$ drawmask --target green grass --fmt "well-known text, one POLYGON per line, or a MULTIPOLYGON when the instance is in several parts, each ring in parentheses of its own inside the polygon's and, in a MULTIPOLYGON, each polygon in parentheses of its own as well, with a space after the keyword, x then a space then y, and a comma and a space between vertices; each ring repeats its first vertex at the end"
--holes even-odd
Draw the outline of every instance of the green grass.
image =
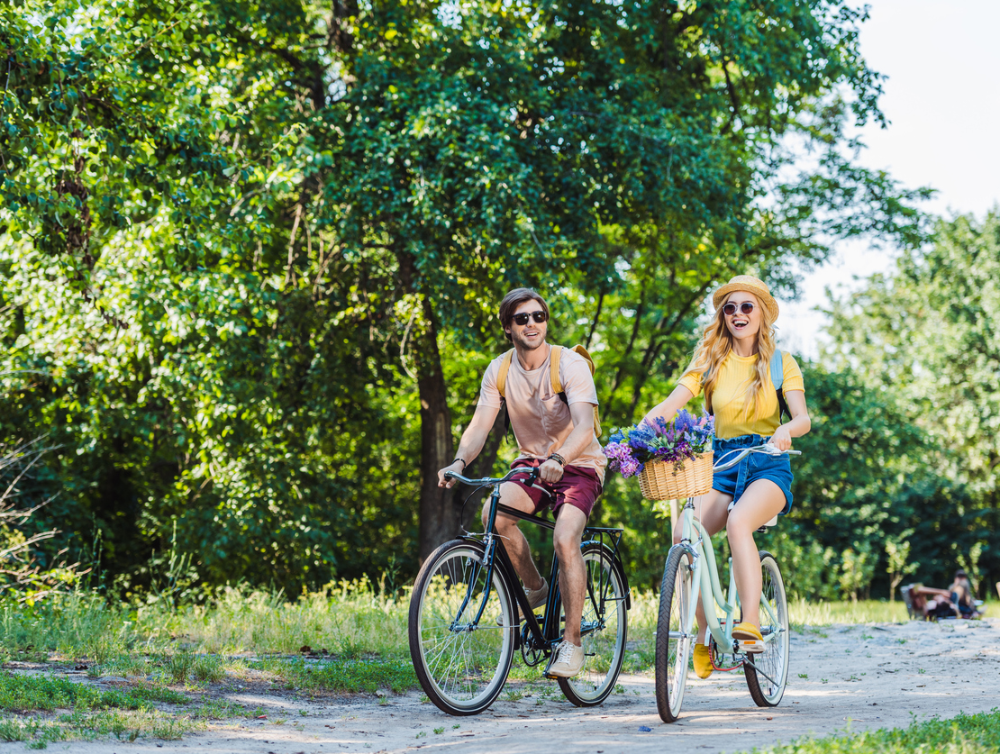
POLYGON ((869 600, 854 602, 849 601, 835 602, 792 600, 789 604, 790 622, 795 625, 824 626, 834 624, 900 623, 909 621, 904 603, 869 600))
POLYGON ((876 754, 927 754, 940 752, 948 754, 995 754, 1000 748, 1000 710, 995 709, 991 712, 972 715, 963 715, 947 720, 936 719, 912 723, 908 728, 891 730, 883 729, 872 731, 842 734, 818 739, 805 738, 766 750, 770 754, 876 754))
MULTIPOLYGON (((98 595, 80 591, 28 609, 23 606, 0 605, 0 659, 33 659, 87 664, 89 677, 120 676, 137 683, 149 681, 188 688, 238 681, 270 680, 275 688, 306 691, 367 692, 388 688, 398 692, 417 687, 407 644, 408 591, 392 594, 365 580, 340 583, 290 601, 280 594, 228 588, 207 604, 175 606, 170 600, 153 600, 146 604, 109 605, 98 595), (320 662, 301 662, 304 653, 320 658, 320 662)), ((870 601, 833 603, 793 601, 789 609, 795 626, 820 627, 836 623, 898 622, 906 619, 903 604, 870 601)), ((655 653, 653 638, 658 612, 657 592, 634 593, 629 618, 629 647, 623 668, 626 673, 649 672, 655 653)), ((538 672, 516 661, 510 679, 530 681, 538 672)))
POLYGON ((64 678, 52 678, 40 675, 17 675, 5 673, 0 676, 0 710, 34 716, 0 718, 0 741, 25 741, 29 748, 46 748, 49 743, 68 740, 91 739, 112 735, 121 740, 133 741, 143 736, 169 740, 179 739, 183 732, 205 725, 192 716, 177 716, 155 709, 151 703, 188 704, 188 697, 171 690, 143 685, 121 690, 101 690, 83 683, 74 683, 64 678), (72 710, 54 720, 43 714, 62 709, 72 710))
POLYGON ((359 692, 373 693, 380 689, 389 689, 398 693, 417 688, 418 684, 410 656, 406 655, 387 658, 378 657, 366 658, 336 658, 307 662, 302 659, 287 660, 278 658, 271 658, 247 663, 248 668, 261 671, 290 688, 310 691, 359 692))
POLYGON ((53 678, 39 675, 31 676, 4 673, 0 678, 0 710, 16 712, 49 711, 60 709, 89 710, 119 708, 134 710, 151 708, 151 702, 164 702, 174 704, 187 704, 187 697, 171 690, 152 686, 138 686, 123 690, 100 690, 88 685, 72 682, 64 678, 53 678))

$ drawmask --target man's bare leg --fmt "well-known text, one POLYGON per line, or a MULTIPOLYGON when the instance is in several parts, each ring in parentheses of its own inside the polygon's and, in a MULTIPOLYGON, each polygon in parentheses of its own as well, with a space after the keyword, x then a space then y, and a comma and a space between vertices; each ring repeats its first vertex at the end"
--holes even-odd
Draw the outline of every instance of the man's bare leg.
POLYGON ((580 548, 582 535, 588 518, 581 510, 568 504, 560 505, 553 537, 554 549, 559 561, 559 577, 560 591, 565 613, 564 640, 577 646, 581 645, 581 620, 586 588, 586 569, 580 548))
MULTIPOLYGON (((528 542, 518 527, 519 520, 498 512, 496 519, 496 530, 503 539, 504 547, 518 575, 528 590, 536 590, 541 588, 544 582, 533 560, 528 542)), ((500 503, 527 513, 532 513, 535 507, 533 502, 521 486, 511 483, 506 483, 501 486, 500 503)), ((488 524, 489 502, 488 497, 482 511, 483 528, 488 524)))

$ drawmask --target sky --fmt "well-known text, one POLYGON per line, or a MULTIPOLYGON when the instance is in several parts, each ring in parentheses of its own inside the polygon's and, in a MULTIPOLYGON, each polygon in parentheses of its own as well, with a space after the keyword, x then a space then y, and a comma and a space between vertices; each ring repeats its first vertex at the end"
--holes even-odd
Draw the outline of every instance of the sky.
MULTIPOLYGON (((880 104, 891 125, 886 130, 870 125, 860 130, 868 149, 859 156, 859 162, 869 168, 885 169, 906 187, 928 186, 939 191, 934 199, 924 204, 926 210, 948 217, 971 212, 980 218, 1000 204, 1000 47, 996 34, 1000 26, 1000 0, 952 0, 948 2, 921 0, 870 0, 871 19, 863 25, 859 44, 871 68, 888 76, 880 104)), ((892 250, 876 250, 864 241, 838 245, 834 259, 804 277, 800 301, 783 303, 779 324, 780 347, 815 358, 826 317, 815 309, 828 301, 824 288, 831 285, 836 295, 859 285, 855 277, 892 269, 892 250)))

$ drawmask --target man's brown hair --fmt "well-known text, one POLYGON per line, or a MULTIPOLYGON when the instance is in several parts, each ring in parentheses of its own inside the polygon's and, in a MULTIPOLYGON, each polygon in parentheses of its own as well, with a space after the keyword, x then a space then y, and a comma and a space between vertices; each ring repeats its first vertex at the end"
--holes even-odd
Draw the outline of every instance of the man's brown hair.
POLYGON ((512 340, 507 328, 512 326, 513 317, 518 307, 526 301, 533 300, 537 301, 546 315, 546 320, 549 320, 549 309, 545 301, 535 290, 523 287, 512 290, 506 295, 499 306, 499 318, 507 340, 512 340))

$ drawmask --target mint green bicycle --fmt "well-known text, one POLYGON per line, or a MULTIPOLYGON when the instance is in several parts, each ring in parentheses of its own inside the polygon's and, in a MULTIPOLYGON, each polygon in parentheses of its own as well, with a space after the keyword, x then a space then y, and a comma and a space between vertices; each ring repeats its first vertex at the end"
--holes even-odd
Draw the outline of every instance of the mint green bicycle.
MULTIPOLYGON (((655 659, 656 700, 660 717, 666 723, 679 719, 691 654, 696 635, 695 625, 697 601, 701 595, 710 635, 710 653, 718 670, 735 670, 742 666, 751 696, 759 707, 774 707, 781 701, 787 680, 789 649, 789 624, 787 600, 778 561, 769 553, 761 550, 762 586, 760 618, 764 649, 755 646, 751 652, 732 636, 733 627, 740 621, 740 605, 731 564, 727 599, 721 589, 713 544, 710 536, 694 515, 694 498, 689 498, 681 513, 682 538, 668 553, 661 588, 655 659)), ((753 452, 779 455, 785 453, 799 455, 800 451, 781 451, 769 444, 729 452, 738 454, 734 459, 715 464, 716 471, 729 469, 753 452)), ((776 523, 774 518, 762 530, 776 523)))

